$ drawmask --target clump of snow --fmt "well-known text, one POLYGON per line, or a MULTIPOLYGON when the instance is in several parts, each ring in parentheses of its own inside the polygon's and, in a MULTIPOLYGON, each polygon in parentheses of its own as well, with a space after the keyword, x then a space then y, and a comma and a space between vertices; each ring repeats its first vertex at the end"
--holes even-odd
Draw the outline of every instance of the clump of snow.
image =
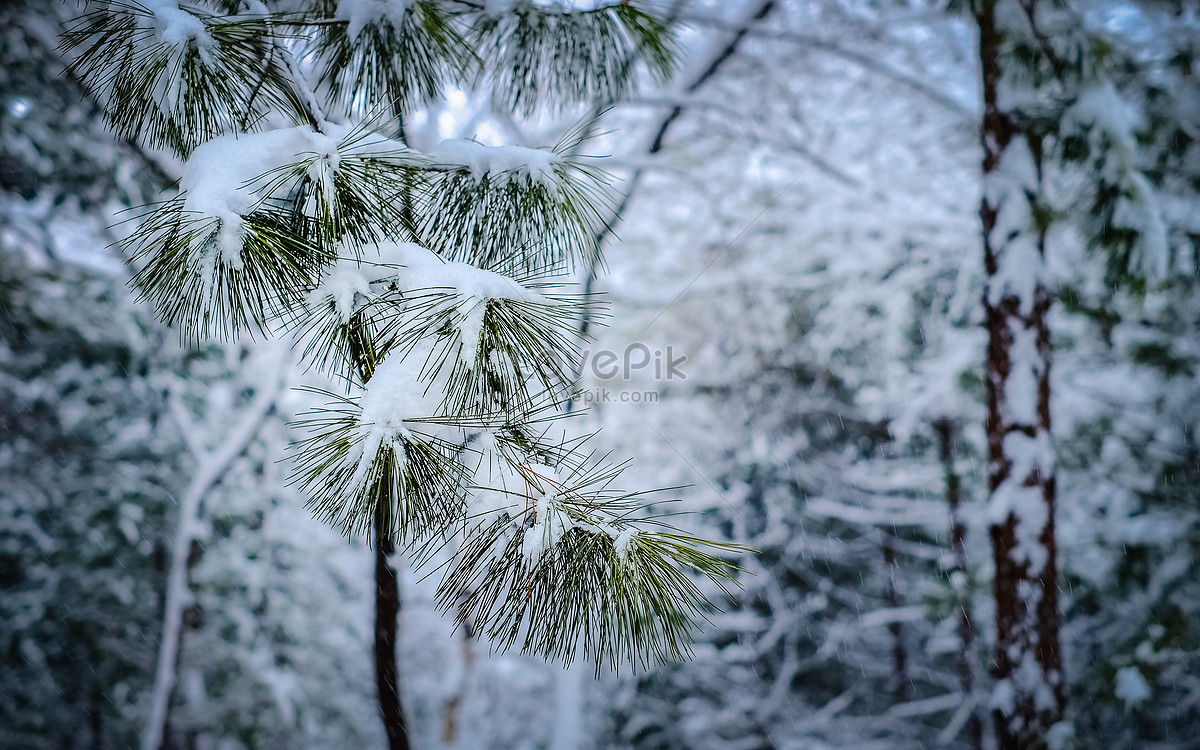
POLYGON ((316 153, 317 157, 309 167, 307 175, 315 183, 321 186, 322 195, 326 204, 331 204, 335 203, 334 190, 334 174, 340 166, 341 158, 338 139, 325 134, 314 132, 308 135, 310 148, 316 153))
POLYGON ((393 271, 387 275, 387 279, 396 281, 402 290, 413 290, 443 288, 452 290, 465 298, 488 299, 506 299, 546 303, 545 298, 509 277, 464 263, 445 261, 436 254, 416 243, 383 242, 378 245, 378 265, 393 267, 393 271))
POLYGON ((989 708, 997 711, 1006 716, 1010 716, 1014 714, 1016 703, 1016 694, 1012 679, 1005 679, 997 680, 993 688, 988 704, 989 708))
POLYGON ((1055 458, 1048 434, 1041 432, 1032 437, 1020 432, 1013 432, 1004 437, 1004 454, 1011 462, 1008 476, 997 488, 988 501, 987 516, 990 524, 999 525, 1005 523, 1010 515, 1014 517, 1016 542, 1012 555, 1015 562, 1028 564, 1030 574, 1036 576, 1044 570, 1050 556, 1041 538, 1049 521, 1049 510, 1039 478, 1045 479, 1054 472, 1055 458))
POLYGON ((559 507, 556 502, 565 480, 561 473, 555 468, 539 464, 531 464, 526 467, 528 492, 532 502, 533 524, 524 531, 522 552, 528 565, 535 565, 546 552, 553 549, 558 543, 576 524, 569 514, 559 507))
POLYGON ((1005 436, 1003 441, 1004 453, 1011 463, 1010 472, 1014 478, 1025 479, 1037 473, 1046 478, 1054 472, 1055 464, 1055 455, 1048 433, 1040 431, 1033 437, 1021 432, 1012 432, 1005 436))
POLYGON ((636 529, 631 526, 626 528, 617 535, 614 540, 614 550, 617 555, 619 560, 623 562, 628 558, 630 546, 637 532, 636 529))
POLYGON ((382 264, 394 267, 395 271, 390 277, 401 290, 445 289, 459 295, 462 314, 457 321, 461 342, 460 357, 462 362, 469 367, 475 363, 489 300, 502 299, 549 304, 543 296, 526 288, 512 278, 464 263, 444 261, 431 251, 414 243, 384 243, 379 246, 379 257, 382 264))
POLYGON ((1056 723, 1048 729, 1044 738, 1047 746, 1047 750, 1067 750, 1073 746, 1076 738, 1074 725, 1070 722, 1065 720, 1056 723))
POLYGON ((460 353, 460 361, 468 367, 473 366, 478 351, 484 325, 488 303, 486 299, 468 298, 466 302, 467 307, 458 324, 461 342, 460 353))
POLYGON ((1034 706, 1039 712, 1054 710, 1057 706, 1057 701, 1052 687, 1048 683, 1047 676, 1032 650, 1026 650, 1013 673, 1013 681, 1016 688, 1023 696, 1032 696, 1034 706))
POLYGON ((515 465, 503 455, 493 434, 485 430, 476 436, 467 455, 479 457, 473 466, 466 462, 471 475, 465 518, 468 533, 492 526, 495 522, 508 520, 493 542, 485 558, 493 562, 498 561, 515 538, 520 534, 521 554, 527 565, 534 566, 548 550, 552 550, 570 529, 587 525, 577 522, 557 504, 563 479, 561 473, 554 468, 534 463, 515 465))
POLYGON ((494 147, 467 140, 449 139, 439 144, 429 155, 438 165, 467 169, 477 180, 488 174, 494 181, 500 175, 508 174, 521 177, 553 189, 559 184, 555 168, 561 161, 560 157, 551 151, 510 145, 494 147))
POLYGON ((1153 279, 1164 279, 1168 273, 1170 262, 1170 252, 1162 210, 1157 200, 1156 191, 1143 174, 1136 171, 1130 171, 1126 176, 1126 194, 1118 199, 1112 219, 1113 226, 1132 230, 1137 233, 1139 240, 1134 256, 1130 260, 1130 270, 1140 271, 1153 279))
POLYGON ((1093 129, 1093 139, 1101 134, 1106 135, 1115 146, 1130 154, 1136 151, 1136 132, 1142 123, 1140 112, 1129 102, 1120 96, 1111 82, 1107 81, 1097 85, 1090 86, 1081 93, 1074 104, 1064 116, 1064 125, 1076 125, 1087 126, 1093 129))
POLYGON ((1151 688, 1141 671, 1135 666, 1127 666, 1118 670, 1115 679, 1114 695, 1123 702, 1127 711, 1145 702, 1151 695, 1151 688))
POLYGON ((240 268, 244 226, 243 217, 252 211, 265 196, 259 194, 269 181, 265 176, 281 167, 294 163, 313 153, 327 154, 332 139, 314 131, 309 125, 251 134, 233 134, 217 137, 197 147, 185 165, 180 185, 185 192, 184 211, 198 218, 212 218, 221 221, 216 243, 219 260, 232 268, 240 268))
POLYGON ((1049 510, 1042 487, 1037 485, 1030 486, 1023 484, 1024 478, 1010 476, 998 486, 989 499, 987 509, 988 521, 994 525, 1004 524, 1011 515, 1016 521, 1015 529, 1016 545, 1010 554, 1015 563, 1027 563, 1030 575, 1036 576, 1044 570, 1049 558, 1049 553, 1041 539, 1049 520, 1049 510))
POLYGON ((376 25, 382 22, 390 24, 393 29, 400 29, 405 15, 410 9, 415 0, 339 0, 335 20, 347 22, 347 32, 351 40, 357 39, 368 25, 376 25))
POLYGON ((412 432, 405 421, 437 415, 440 410, 442 390, 435 384, 422 382, 421 369, 429 353, 428 347, 418 346, 410 351, 396 350, 386 356, 376 369, 366 387, 360 402, 361 412, 358 421, 358 431, 361 442, 361 451, 350 486, 356 488, 362 485, 381 448, 395 447, 398 463, 405 461, 404 440, 412 437, 412 432))
POLYGON ((1039 386, 1042 364, 1042 359, 1038 351, 1037 330, 1014 321, 1009 327, 1012 337, 1012 343, 1009 349, 1011 368, 1004 384, 1003 417, 1007 425, 1033 426, 1038 424, 1039 386))
MULTIPOLYGON (((996 85, 997 107, 1004 111, 1009 112, 1036 109, 1040 101, 1039 93, 1036 88, 1025 82, 1015 82, 1011 76, 1002 76, 996 85)), ((999 13, 999 6, 1006 5, 1002 3, 997 5, 999 13)))
POLYGON ((211 52, 216 44, 209 34, 203 21, 194 15, 181 9, 175 0, 145 0, 144 5, 152 13, 150 20, 156 33, 156 41, 184 49, 189 43, 194 43, 202 60, 207 64, 211 61, 211 52))
POLYGON ((194 45, 200 60, 205 65, 211 65, 216 45, 201 19, 190 13, 179 8, 175 0, 150 0, 145 6, 151 15, 138 15, 138 25, 154 33, 148 40, 144 35, 135 35, 134 40, 139 58, 145 55, 156 55, 160 50, 155 48, 166 45, 170 58, 163 73, 154 80, 149 96, 163 115, 169 117, 173 115, 184 92, 185 84, 182 74, 184 56, 188 53, 189 45, 194 45))
POLYGON ((1064 117, 1063 129, 1075 128, 1086 131, 1092 152, 1098 155, 1101 176, 1104 181, 1121 189, 1121 195, 1117 201, 1112 219, 1113 226, 1133 230, 1138 236, 1138 243, 1130 263, 1130 270, 1143 272, 1152 279, 1161 279, 1166 276, 1170 262, 1170 252, 1166 229, 1155 189, 1136 166, 1137 132, 1143 125, 1142 113, 1119 94, 1111 81, 1086 88, 1064 117))
POLYGON ((1037 192, 1038 184, 1036 163, 1027 143, 1021 138, 1015 138, 1005 148, 995 169, 985 176, 984 197, 990 207, 996 211, 995 222, 989 234, 989 239, 997 260, 997 271, 988 278, 987 296, 990 304, 997 305, 1006 297, 1017 297, 1023 316, 1033 311, 1037 286, 1046 282, 1045 262, 1037 245, 1028 194, 1037 192))
POLYGON ((341 260, 325 273, 320 283, 308 296, 307 304, 313 308, 332 303, 334 312, 342 324, 347 324, 354 313, 371 295, 370 284, 360 263, 350 260, 341 260))

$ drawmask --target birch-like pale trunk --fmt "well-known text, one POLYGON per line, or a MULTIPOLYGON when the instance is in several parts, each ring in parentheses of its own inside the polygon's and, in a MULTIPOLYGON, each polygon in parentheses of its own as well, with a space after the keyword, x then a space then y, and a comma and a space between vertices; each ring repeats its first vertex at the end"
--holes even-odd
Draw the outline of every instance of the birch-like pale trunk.
MULTIPOLYGON (((234 427, 216 449, 197 453, 197 469, 180 501, 178 530, 173 546, 164 606, 163 623, 155 675, 150 716, 144 728, 141 741, 141 750, 161 750, 164 744, 171 699, 177 679, 177 668, 182 639, 183 616, 192 599, 188 578, 190 553, 201 527, 200 521, 205 499, 255 437, 275 405, 284 385, 286 373, 290 366, 290 357, 284 354, 276 374, 266 388, 257 395, 241 422, 234 427)), ((194 443, 195 435, 187 435, 188 443, 194 443)))
POLYGON ((1050 334, 1047 318, 1052 298, 1045 271, 1045 221, 1039 219, 1042 184, 1041 144, 1022 130, 1017 112, 1005 108, 1008 100, 1000 59, 1006 24, 1034 13, 1032 0, 982 0, 976 8, 985 110, 982 129, 984 194, 981 205, 986 281, 984 297, 985 321, 989 337, 986 372, 989 500, 987 510, 995 564, 994 587, 996 622, 992 707, 999 750, 1023 750, 1033 747, 1062 716, 1064 699, 1060 658, 1054 515, 1055 491, 1054 453, 1050 438, 1050 334))

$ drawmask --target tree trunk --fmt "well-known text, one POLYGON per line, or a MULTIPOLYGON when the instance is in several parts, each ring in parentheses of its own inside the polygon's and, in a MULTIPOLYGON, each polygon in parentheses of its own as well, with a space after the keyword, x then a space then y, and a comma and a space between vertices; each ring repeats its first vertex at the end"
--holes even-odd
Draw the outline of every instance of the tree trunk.
POLYGON ((205 499, 253 439, 271 411, 283 386, 290 358, 286 355, 281 358, 278 376, 255 400, 240 424, 234 428, 219 448, 196 455, 198 466, 187 489, 181 497, 177 536, 174 541, 164 604, 163 622, 151 699, 151 713, 142 732, 141 750, 161 750, 165 745, 170 705, 175 686, 183 632, 185 611, 191 603, 189 573, 195 562, 192 558, 192 550, 198 529, 205 499))
POLYGON ((394 552, 394 544, 390 535, 381 524, 384 513, 376 512, 375 574, 376 583, 374 645, 375 668, 379 704, 390 750, 410 750, 399 691, 396 657, 398 618, 400 607, 399 585, 396 571, 389 562, 389 555, 394 552))
MULTIPOLYGON (((960 619, 958 628, 960 640, 959 669, 962 692, 967 700, 976 701, 980 682, 975 647, 975 630, 972 618, 968 560, 966 552, 966 529, 961 510, 961 479, 954 467, 954 423, 948 418, 937 420, 935 427, 939 437, 940 457, 943 464, 951 526, 951 546, 953 554, 953 562, 950 575, 960 619)), ((973 706, 965 726, 969 747, 975 750, 982 749, 983 725, 979 706, 973 706)))
MULTIPOLYGON (((902 702, 910 699, 910 682, 907 672, 907 651, 902 623, 895 619, 888 623, 888 628, 892 641, 893 672, 891 682, 891 691, 897 700, 902 702)), ((887 578, 884 595, 887 606, 894 611, 903 606, 904 603, 897 578, 899 572, 895 552, 895 528, 883 528, 881 545, 885 567, 885 574, 887 578)))
MULTIPOLYGON (((995 686, 991 701, 1000 750, 1021 750, 1032 747, 1062 715, 1064 701, 1060 665, 1054 523, 1054 456, 1050 441, 1049 385, 1050 343, 1047 315, 1052 300, 1045 276, 1045 213, 1041 206, 1041 143, 1022 131, 1016 112, 1003 110, 998 95, 1001 73, 999 54, 1005 31, 998 25, 995 0, 983 0, 977 13, 985 110, 982 130, 984 194, 981 206, 986 278, 984 298, 986 326, 989 334, 986 381, 989 491, 988 514, 995 564, 994 590, 996 613, 995 686)), ((1024 0, 1031 14, 1033 0, 1024 0)))
POLYGON ((454 695, 446 702, 444 710, 442 742, 449 749, 460 745, 462 724, 461 720, 462 708, 471 690, 473 679, 475 656, 475 644, 474 631, 468 619, 464 618, 462 626, 461 654, 461 671, 454 695))
MULTIPOLYGON (((398 641, 398 617, 401 604, 398 577, 388 558, 395 552, 392 505, 396 500, 387 492, 379 492, 373 519, 373 542, 375 558, 375 584, 374 659, 378 703, 390 750, 410 750, 400 695, 396 657, 398 641)), ((350 323, 349 352, 364 386, 370 381, 375 368, 374 349, 367 329, 361 318, 356 317, 350 323)))

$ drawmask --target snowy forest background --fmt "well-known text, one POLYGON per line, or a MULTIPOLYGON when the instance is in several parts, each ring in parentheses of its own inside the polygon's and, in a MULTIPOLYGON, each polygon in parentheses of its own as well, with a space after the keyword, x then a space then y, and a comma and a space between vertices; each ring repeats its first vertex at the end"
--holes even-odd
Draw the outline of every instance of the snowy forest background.
MULTIPOLYGON (((590 350, 686 357, 674 378, 650 364, 622 373, 584 366, 589 424, 603 449, 634 458, 627 481, 668 491, 688 530, 757 547, 742 559, 741 591, 701 628, 694 660, 622 677, 496 653, 435 612, 429 583, 402 561, 400 678, 415 748, 698 749, 991 747, 988 713, 998 699, 989 670, 994 636, 984 397, 983 259, 979 223, 982 104, 976 30, 964 13, 916 0, 676 2, 684 57, 679 74, 607 112, 591 149, 621 181, 605 267, 578 274, 611 304, 590 350)), ((130 230, 127 211, 172 191, 179 161, 114 139, 56 51, 63 24, 81 10, 72 3, 13 0, 0 5, 0 744, 4 748, 137 747, 151 702, 170 552, 182 533, 191 538, 186 609, 166 746, 174 748, 383 748, 371 673, 372 554, 311 517, 288 477, 289 422, 312 404, 291 386, 318 381, 280 341, 184 345, 126 288, 131 274, 113 243, 130 230), (203 503, 199 525, 180 527, 178 508, 189 497, 203 503)), ((1049 740, 1060 748, 1200 748, 1200 733, 1200 378, 1200 80, 1200 4, 1183 0, 1078 1, 1079 19, 1112 48, 1111 79, 1089 114, 1110 124, 1146 182, 1137 230, 1162 242, 1106 248, 1089 240, 1097 177, 1064 161, 1046 173, 1054 221, 1045 246, 1053 288, 1052 432, 1057 452, 1057 540, 1067 720, 1049 740)), ((413 145, 429 149, 448 136, 533 146, 552 143, 582 116, 518 121, 495 114, 484 96, 458 91, 409 123, 413 145)), ((1088 119, 1059 122, 1061 143, 1088 139, 1088 119)))

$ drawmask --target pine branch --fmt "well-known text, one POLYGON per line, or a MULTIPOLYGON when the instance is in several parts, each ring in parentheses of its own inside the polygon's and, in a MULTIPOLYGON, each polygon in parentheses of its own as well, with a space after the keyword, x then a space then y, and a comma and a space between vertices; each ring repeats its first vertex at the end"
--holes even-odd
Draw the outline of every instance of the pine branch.
POLYGON ((195 5, 183 10, 162 2, 146 5, 116 0, 83 16, 62 37, 64 50, 81 50, 67 69, 103 102, 106 115, 114 131, 123 138, 136 139, 152 146, 166 146, 185 156, 200 143, 221 134, 234 131, 254 113, 260 114, 272 109, 288 111, 292 102, 286 72, 274 64, 272 28, 264 17, 223 18, 195 5))
MULTIPOLYGON (((267 331, 280 320, 300 329, 307 359, 344 377, 350 389, 298 423, 310 434, 295 445, 293 481, 305 487, 314 513, 346 534, 366 534, 376 546, 378 581, 377 675, 392 746, 405 739, 394 669, 395 579, 387 557, 398 539, 422 556, 461 532, 467 554, 456 555, 438 593, 506 647, 569 661, 580 656, 641 667, 685 655, 694 618, 702 616, 706 600, 684 567, 722 584, 732 579, 733 565, 640 514, 644 497, 610 489, 620 470, 582 451, 581 440, 545 440, 574 384, 579 341, 573 321, 595 306, 591 298, 560 294, 543 279, 581 260, 597 268, 600 213, 607 200, 605 175, 576 156, 584 130, 573 131, 552 151, 448 141, 426 156, 376 134, 381 116, 350 129, 327 120, 288 43, 294 38, 315 54, 330 101, 348 113, 387 111, 399 119, 478 63, 459 29, 495 46, 496 89, 543 86, 546 92, 515 93, 508 105, 531 112, 554 96, 566 103, 609 102, 631 90, 637 64, 665 76, 675 60, 668 25, 626 2, 583 13, 553 11, 522 1, 508 14, 492 15, 477 7, 453 14, 434 1, 346 8, 325 0, 309 15, 271 15, 256 1, 253 15, 220 15, 203 7, 151 0, 145 5, 119 0, 83 18, 67 36, 65 46, 82 49, 72 69, 106 101, 113 129, 190 154, 178 197, 151 208, 124 247, 142 267, 136 278, 142 296, 187 338, 267 331), (271 111, 307 125, 243 134, 271 111), (503 559, 505 572, 480 577, 503 559), (401 241, 419 238, 433 250, 401 241)), ((721 554, 737 554, 735 547, 710 544, 721 554)))
POLYGON ((418 234, 443 256, 502 273, 525 275, 538 268, 544 272, 569 268, 579 261, 590 263, 598 251, 593 239, 601 224, 600 210, 608 204, 608 177, 604 172, 579 160, 562 157, 575 144, 565 140, 552 151, 514 147, 492 148, 467 142, 444 144, 431 155, 439 174, 432 180, 418 234))
POLYGON ((643 507, 645 495, 612 489, 621 469, 580 453, 578 444, 558 446, 496 433, 477 448, 476 495, 469 503, 465 524, 466 535, 455 561, 438 588, 439 607, 457 607, 457 619, 486 634, 502 650, 519 645, 521 651, 568 663, 581 656, 618 670, 623 663, 641 669, 687 656, 695 618, 702 618, 708 601, 678 566, 695 569, 721 587, 732 579, 735 566, 698 548, 706 545, 730 555, 743 550, 735 545, 713 544, 672 532, 646 529, 653 521, 634 521, 633 514, 643 507))
POLYGON ((470 38, 475 48, 486 50, 483 68, 490 77, 493 100, 512 111, 530 115, 547 107, 561 111, 570 105, 603 105, 625 98, 636 90, 635 60, 657 80, 665 80, 673 72, 678 54, 671 28, 630 1, 586 11, 545 8, 523 0, 507 12, 493 15, 485 11, 473 14, 470 38))
POLYGON ((132 281, 139 291, 139 299, 151 301, 164 323, 179 327, 182 338, 192 340, 216 336, 234 337, 243 331, 265 331, 270 321, 292 308, 315 282, 321 267, 329 260, 303 238, 304 234, 272 212, 254 212, 243 218, 236 239, 229 239, 229 220, 192 216, 186 211, 184 198, 178 196, 147 215, 140 229, 121 244, 131 263, 142 265, 132 281))
POLYGON ((430 0, 418 0, 405 8, 399 20, 388 14, 377 18, 353 17, 345 23, 338 19, 330 20, 340 9, 336 0, 323 0, 309 25, 316 29, 315 52, 321 80, 327 86, 329 103, 345 113, 405 112, 436 100, 448 80, 461 80, 478 60, 448 14, 430 0))

